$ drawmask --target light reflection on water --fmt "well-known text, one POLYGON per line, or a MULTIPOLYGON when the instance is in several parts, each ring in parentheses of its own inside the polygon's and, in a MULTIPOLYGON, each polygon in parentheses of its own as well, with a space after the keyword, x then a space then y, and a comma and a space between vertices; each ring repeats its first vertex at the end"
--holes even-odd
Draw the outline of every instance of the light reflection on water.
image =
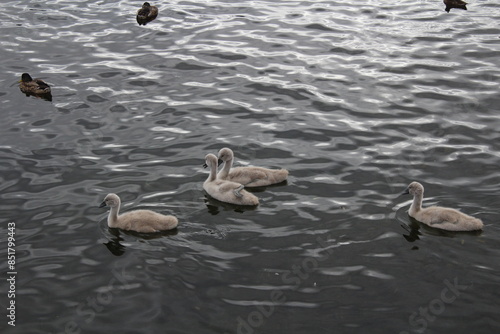
POLYGON ((257 332, 318 333, 329 327, 332 331, 383 333, 393 332, 444 331, 452 320, 457 332, 488 332, 500 326, 497 319, 498 230, 495 226, 499 187, 499 52, 498 5, 486 3, 471 3, 468 11, 454 10, 447 14, 440 2, 282 2, 173 2, 159 4, 160 16, 146 26, 138 27, 134 15, 141 3, 104 3, 87 0, 75 3, 22 1, 6 4, 2 29, 3 117, 0 146, 2 178, 1 204, 3 221, 17 222, 17 325, 10 332, 46 333, 127 331, 131 332, 228 333, 257 332), (254 190, 262 205, 250 211, 208 199, 201 186, 208 173, 201 167, 205 153, 217 151, 225 145, 236 151, 236 164, 289 168, 290 177, 287 184, 254 190), (448 233, 424 227, 408 218, 409 200, 397 195, 414 179, 426 186, 426 205, 454 206, 485 221, 483 233, 448 233), (96 207, 108 192, 120 193, 125 209, 149 208, 179 217, 179 230, 151 237, 107 229, 105 211, 96 207), (441 291, 454 279, 468 288, 431 321, 412 323, 408 317, 439 298, 441 291), (23 71, 43 79, 52 86, 53 102, 24 96, 16 85, 23 71))

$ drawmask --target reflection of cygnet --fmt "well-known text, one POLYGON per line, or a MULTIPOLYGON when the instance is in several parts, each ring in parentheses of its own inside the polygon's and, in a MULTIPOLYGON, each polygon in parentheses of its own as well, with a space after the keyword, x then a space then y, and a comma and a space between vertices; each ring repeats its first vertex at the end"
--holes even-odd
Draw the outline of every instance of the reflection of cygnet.
POLYGON ((432 227, 450 231, 469 231, 480 230, 484 227, 482 221, 453 209, 433 206, 426 208, 422 208, 424 188, 419 182, 412 182, 402 194, 411 194, 414 198, 409 210, 409 216, 412 217, 418 221, 432 227))
POLYGON ((258 198, 254 195, 244 190, 244 186, 238 183, 219 179, 217 177, 217 157, 212 154, 207 154, 205 158, 206 162, 206 166, 210 167, 210 173, 203 185, 204 190, 212 197, 222 202, 224 202, 239 205, 246 205, 255 206, 259 204, 258 198))
POLYGON ((218 153, 219 163, 224 162, 224 166, 217 176, 219 179, 233 181, 241 184, 247 187, 255 187, 266 186, 282 182, 286 180, 289 172, 285 169, 276 170, 259 167, 241 167, 231 168, 233 163, 234 155, 232 150, 228 148, 223 148, 218 153))
POLYGON ((121 203, 121 201, 118 195, 111 193, 109 193, 99 207, 109 206, 110 210, 108 218, 108 226, 111 228, 117 228, 129 231, 133 231, 141 233, 151 233, 169 230, 176 228, 178 224, 178 221, 176 217, 163 215, 149 210, 140 210, 130 211, 118 216, 121 203))

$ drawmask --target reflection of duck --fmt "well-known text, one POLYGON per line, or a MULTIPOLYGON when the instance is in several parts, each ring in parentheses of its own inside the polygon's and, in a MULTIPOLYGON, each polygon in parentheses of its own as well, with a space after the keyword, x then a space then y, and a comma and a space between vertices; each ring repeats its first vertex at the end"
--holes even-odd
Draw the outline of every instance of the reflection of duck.
POLYGON ((402 194, 410 194, 415 196, 408 212, 409 216, 424 224, 425 224, 431 227, 449 231, 472 231, 481 230, 483 226, 482 220, 472 217, 454 209, 432 206, 433 207, 422 208, 424 188, 419 182, 412 182, 402 194))
POLYGON ((145 2, 142 7, 142 8, 138 10, 136 19, 139 25, 145 25, 150 22, 154 20, 157 17, 158 13, 158 9, 156 6, 152 6, 147 2, 145 2))
POLYGON ((111 208, 108 218, 108 226, 111 228, 119 228, 128 231, 133 231, 141 233, 154 233, 173 229, 177 227, 178 221, 176 217, 172 216, 167 216, 148 210, 140 210, 130 211, 118 216, 121 203, 121 201, 118 195, 112 193, 107 195, 99 207, 107 206, 111 208))
POLYGON ((443 1, 446 6, 445 11, 449 13, 450 9, 455 8, 467 10, 466 5, 467 3, 461 0, 445 0, 443 1))
POLYGON ((27 73, 23 73, 20 82, 19 87, 21 91, 27 96, 31 95, 44 98, 50 101, 52 100, 51 93, 51 88, 47 83, 42 80, 38 78, 34 79, 27 73))
POLYGON ((247 187, 261 187, 280 183, 286 180, 289 172, 285 169, 270 169, 259 167, 241 167, 231 168, 234 160, 234 154, 232 150, 228 148, 222 148, 218 153, 219 164, 224 162, 224 166, 217 176, 219 179, 233 181, 241 184, 247 187))

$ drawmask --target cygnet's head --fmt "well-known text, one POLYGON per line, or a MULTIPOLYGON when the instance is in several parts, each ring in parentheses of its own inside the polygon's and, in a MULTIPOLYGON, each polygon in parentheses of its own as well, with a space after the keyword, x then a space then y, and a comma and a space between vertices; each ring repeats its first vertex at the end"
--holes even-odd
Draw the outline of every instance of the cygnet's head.
POLYGON ((229 161, 233 159, 234 159, 234 155, 233 151, 229 148, 225 147, 226 148, 222 148, 218 153, 218 165, 223 164, 221 163, 229 161))
POLYGON ((217 164, 217 157, 213 154, 210 153, 205 156, 205 164, 203 166, 204 168, 211 167, 213 163, 217 164))
POLYGON ((418 195, 422 195, 424 191, 424 187, 420 183, 413 181, 415 182, 410 183, 406 189, 402 194, 402 195, 407 194, 409 194, 413 196, 418 195))
POLYGON ((107 195, 104 200, 100 205, 99 207, 101 208, 107 206, 112 208, 117 206, 120 205, 120 199, 117 194, 111 193, 107 195))

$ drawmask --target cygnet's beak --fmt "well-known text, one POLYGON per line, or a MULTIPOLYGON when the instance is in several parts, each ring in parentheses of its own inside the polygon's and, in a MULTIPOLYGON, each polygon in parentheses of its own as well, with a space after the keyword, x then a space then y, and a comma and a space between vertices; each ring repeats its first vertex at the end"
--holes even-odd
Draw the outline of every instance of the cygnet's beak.
POLYGON ((106 205, 105 201, 103 201, 99 206, 99 208, 105 207, 106 205))
POLYGON ((409 193, 409 188, 406 188, 405 191, 400 194, 400 196, 404 195, 408 195, 409 193))
POLYGON ((207 163, 204 163, 202 166, 204 169, 208 167, 207 163))
POLYGON ((219 167, 222 163, 223 164, 224 161, 222 159, 218 159, 218 165, 219 167))

